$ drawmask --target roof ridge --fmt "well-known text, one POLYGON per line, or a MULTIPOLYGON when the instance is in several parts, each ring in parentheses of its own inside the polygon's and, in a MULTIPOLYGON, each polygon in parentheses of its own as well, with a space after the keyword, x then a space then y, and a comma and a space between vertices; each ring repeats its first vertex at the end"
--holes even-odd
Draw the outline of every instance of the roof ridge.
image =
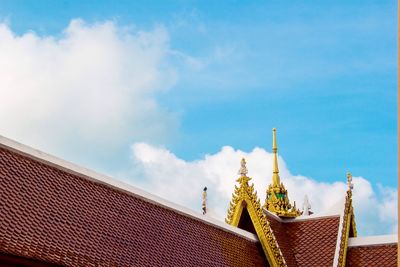
POLYGON ((398 242, 398 236, 396 235, 377 235, 375 236, 355 237, 353 237, 349 238, 349 240, 348 247, 369 246, 379 245, 392 244, 397 244, 398 242))
MULTIPOLYGON (((335 251, 333 263, 333 266, 338 266, 339 262, 340 247, 342 239, 342 232, 344 227, 344 223, 345 209, 342 209, 341 213, 340 211, 340 216, 339 223, 337 239, 335 251)), ((345 200, 343 204, 345 207, 346 201, 346 197, 345 200)))
POLYGON ((231 226, 226 223, 210 217, 207 217, 190 209, 157 196, 136 187, 120 181, 104 174, 99 173, 95 171, 60 158, 16 141, 0 135, 0 147, 4 148, 51 166, 71 174, 76 175, 92 182, 110 187, 124 193, 130 194, 143 200, 156 205, 173 211, 185 216, 187 216, 204 223, 234 234, 252 241, 258 241, 258 238, 253 234, 244 230, 231 226))
POLYGON ((323 214, 315 215, 315 214, 307 216, 301 216, 294 218, 287 218, 283 219, 278 216, 272 212, 264 208, 263 211, 266 215, 267 214, 272 217, 276 220, 282 223, 294 223, 302 221, 309 221, 323 219, 331 218, 335 217, 339 217, 341 215, 338 213, 327 214, 323 214))
POLYGON ((304 221, 310 221, 315 220, 326 219, 331 218, 338 217, 341 215, 339 214, 327 214, 323 215, 320 215, 311 217, 311 215, 306 217, 299 217, 291 219, 286 219, 281 221, 281 222, 286 223, 294 223, 304 221))

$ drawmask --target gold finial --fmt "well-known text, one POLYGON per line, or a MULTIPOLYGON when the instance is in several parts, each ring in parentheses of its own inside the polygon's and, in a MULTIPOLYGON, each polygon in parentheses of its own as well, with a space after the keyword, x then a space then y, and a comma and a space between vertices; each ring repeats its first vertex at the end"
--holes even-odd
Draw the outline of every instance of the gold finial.
POLYGON ((292 206, 289 201, 288 194, 283 184, 280 180, 278 164, 277 149, 276 133, 276 129, 274 128, 272 129, 273 133, 272 147, 273 153, 273 169, 272 184, 269 185, 266 191, 266 200, 263 207, 281 217, 296 217, 300 215, 300 211, 296 207, 296 203, 292 206))
POLYGON ((352 174, 349 172, 347 172, 347 184, 349 189, 352 190, 354 186, 352 182, 352 174))
POLYGON ((246 166, 246 162, 245 158, 242 158, 241 161, 241 167, 238 172, 240 176, 241 175, 243 177, 247 177, 247 175, 248 171, 246 166))
POLYGON ((273 156, 273 175, 272 179, 273 181, 273 185, 278 186, 280 185, 279 169, 278 167, 277 150, 276 133, 276 128, 274 128, 272 129, 273 133, 273 142, 272 146, 273 156))

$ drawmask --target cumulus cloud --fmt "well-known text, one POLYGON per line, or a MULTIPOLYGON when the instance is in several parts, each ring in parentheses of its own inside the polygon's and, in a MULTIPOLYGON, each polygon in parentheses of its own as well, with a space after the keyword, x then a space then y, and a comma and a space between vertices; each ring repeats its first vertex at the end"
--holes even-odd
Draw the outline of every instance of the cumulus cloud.
MULTIPOLYGON (((179 158, 165 148, 156 147, 143 143, 134 143, 132 149, 133 166, 131 177, 137 178, 126 181, 181 205, 200 211, 201 207, 201 191, 204 186, 209 187, 209 208, 213 216, 221 220, 225 217, 229 202, 234 186, 240 164, 241 157, 245 157, 248 163, 249 175, 254 183, 262 203, 265 198, 265 190, 272 178, 272 154, 261 148, 255 148, 250 152, 239 151, 227 145, 218 152, 194 161, 186 161, 179 158)), ((397 201, 395 189, 379 187, 376 192, 370 182, 362 177, 353 177, 354 188, 353 195, 358 231, 362 235, 395 233, 397 228, 397 201)), ((305 195, 309 196, 313 212, 322 214, 342 211, 343 207, 337 203, 343 203, 347 188, 346 181, 346 174, 343 175, 343 180, 332 183, 321 182, 308 177, 292 174, 288 169, 283 159, 279 157, 280 176, 289 192, 289 199, 296 202, 300 209, 305 195)))
POLYGON ((102 23, 88 24, 81 20, 73 20, 60 36, 40 36, 32 31, 17 36, 6 23, 0 24, 0 92, 1 96, 0 115, 0 133, 28 144, 50 151, 57 147, 57 152, 71 149, 73 142, 75 150, 80 148, 79 144, 85 144, 85 150, 95 150, 101 148, 103 152, 109 153, 111 148, 127 143, 131 140, 162 142, 168 137, 168 133, 174 133, 178 126, 178 120, 175 114, 160 106, 154 95, 157 91, 167 89, 174 85, 177 79, 176 71, 169 62, 170 53, 168 32, 160 25, 149 31, 143 31, 130 27, 121 27, 110 21, 102 23))
MULTIPOLYGON (((50 152, 64 155, 72 152, 75 159, 82 153, 112 154, 113 150, 134 140, 140 140, 146 143, 136 143, 132 146, 133 172, 129 181, 165 198, 197 210, 201 207, 201 189, 208 185, 211 215, 221 219, 225 216, 227 207, 235 183, 240 157, 246 156, 250 173, 261 200, 265 199, 265 188, 271 179, 272 169, 272 154, 258 147, 249 153, 227 146, 218 152, 195 161, 182 160, 166 149, 152 146, 147 142, 162 143, 176 132, 179 126, 177 115, 159 104, 156 97, 157 92, 168 89, 175 85, 178 78, 176 60, 193 70, 202 70, 212 63, 231 58, 235 51, 234 47, 217 47, 213 55, 205 59, 193 57, 170 48, 169 33, 161 25, 145 31, 130 27, 121 27, 112 22, 88 24, 81 20, 73 20, 60 36, 41 36, 33 32, 17 35, 4 23, 0 24, 0 134, 7 136, 50 152)), ((396 231, 397 215, 397 189, 380 186, 376 189, 363 177, 354 177, 354 199, 360 232, 367 234, 396 231)), ((301 206, 304 195, 308 195, 315 212, 322 212, 330 209, 333 204, 342 200, 346 187, 344 180, 333 183, 325 183, 300 175, 293 175, 288 169, 283 159, 279 158, 281 177, 289 191, 289 198, 301 206)))

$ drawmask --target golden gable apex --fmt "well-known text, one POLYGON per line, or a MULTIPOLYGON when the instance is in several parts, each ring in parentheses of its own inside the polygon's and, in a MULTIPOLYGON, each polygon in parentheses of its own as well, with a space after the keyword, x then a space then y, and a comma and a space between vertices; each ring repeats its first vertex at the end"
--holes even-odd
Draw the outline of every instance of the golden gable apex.
POLYGON ((338 237, 340 242, 338 247, 336 248, 338 251, 337 259, 334 259, 334 261, 337 260, 337 266, 342 267, 346 267, 346 261, 347 253, 349 238, 352 237, 356 237, 357 235, 356 225, 353 204, 352 195, 352 191, 354 186, 352 182, 352 175, 349 171, 346 176, 347 178, 347 182, 348 188, 346 192, 344 210, 342 215, 343 217, 342 224, 339 228, 339 233, 338 237))
POLYGON ((251 178, 247 176, 248 171, 244 157, 241 161, 241 167, 239 171, 240 176, 236 181, 240 186, 235 185, 234 192, 230 204, 225 222, 235 227, 241 228, 245 230, 250 231, 257 235, 262 247, 264 253, 271 267, 272 266, 286 266, 286 263, 267 219, 263 212, 257 193, 254 189, 254 184, 249 185, 251 178))
POLYGON ((272 145, 273 157, 273 168, 272 183, 268 187, 266 191, 266 198, 265 203, 263 207, 280 217, 284 217, 293 218, 299 216, 301 213, 296 207, 295 201, 293 206, 289 203, 288 193, 283 184, 280 180, 278 164, 277 147, 276 134, 276 130, 274 127, 272 131, 273 135, 272 145))

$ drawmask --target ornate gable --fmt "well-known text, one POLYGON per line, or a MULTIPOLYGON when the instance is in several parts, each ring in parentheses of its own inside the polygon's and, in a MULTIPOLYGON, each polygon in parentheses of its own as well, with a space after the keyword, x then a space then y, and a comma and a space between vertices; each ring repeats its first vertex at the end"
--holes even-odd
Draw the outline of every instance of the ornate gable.
POLYGON ((338 262, 337 266, 342 267, 346 267, 346 259, 348 247, 348 242, 350 237, 356 237, 357 235, 356 226, 355 222, 354 209, 352 203, 352 192, 353 186, 352 181, 352 177, 351 173, 347 173, 348 189, 346 193, 345 204, 342 223, 341 227, 341 231, 338 236, 339 240, 338 262))
POLYGON ((239 171, 240 176, 237 180, 239 187, 236 184, 235 187, 227 217, 226 222, 231 225, 237 227, 253 232, 257 235, 261 244, 266 257, 271 266, 286 266, 284 259, 266 217, 263 213, 261 205, 254 188, 254 184, 248 185, 251 178, 247 176, 246 160, 243 158, 241 162, 241 167, 239 171))
POLYGON ((301 214, 294 204, 290 204, 287 190, 280 180, 278 167, 276 137, 276 130, 273 128, 273 170, 272 183, 268 186, 266 200, 262 206, 252 183, 250 185, 251 178, 247 176, 246 160, 242 159, 239 174, 230 205, 226 222, 231 225, 256 234, 260 242, 266 258, 271 266, 327 266, 344 267, 352 265, 359 266, 371 266, 378 261, 381 266, 392 266, 395 261, 397 244, 395 243, 366 246, 362 244, 355 248, 354 240, 357 234, 352 197, 353 186, 351 173, 346 174, 348 187, 345 198, 345 202, 338 214, 327 214, 320 216, 311 215, 307 212, 303 212, 303 216, 296 218, 301 214), (369 253, 375 255, 370 257, 369 253))

